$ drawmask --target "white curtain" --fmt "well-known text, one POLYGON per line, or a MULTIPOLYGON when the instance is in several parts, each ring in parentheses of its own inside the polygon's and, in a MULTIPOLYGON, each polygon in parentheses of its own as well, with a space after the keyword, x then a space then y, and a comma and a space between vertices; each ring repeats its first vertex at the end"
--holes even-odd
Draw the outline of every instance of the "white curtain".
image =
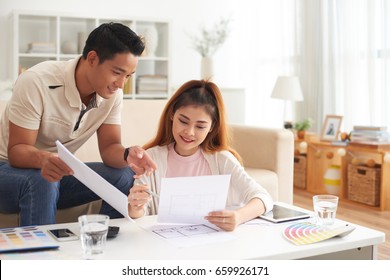
POLYGON ((299 112, 304 116, 310 116, 317 120, 316 127, 317 132, 321 130, 322 122, 326 115, 343 115, 342 130, 349 131, 356 125, 374 125, 390 127, 390 114, 388 109, 390 105, 389 85, 390 63, 390 2, 386 0, 304 0, 300 16, 303 26, 301 82, 303 83, 305 102, 299 105, 299 112))
POLYGON ((370 125, 387 126, 390 130, 390 36, 390 0, 280 0, 268 1, 264 0, 254 1, 235 1, 235 23, 240 33, 234 35, 235 44, 232 59, 237 68, 235 73, 247 90, 247 123, 253 125, 281 127, 283 122, 283 101, 270 98, 271 92, 277 77, 281 75, 299 75, 304 96, 304 102, 295 102, 294 117, 296 121, 310 116, 315 122, 312 131, 319 133, 326 115, 343 115, 342 130, 349 131, 356 125, 370 125))
POLYGON ((299 23, 296 15, 299 10, 300 0, 260 0, 256 1, 248 0, 234 1, 234 24, 236 33, 229 39, 234 42, 230 51, 233 55, 226 59, 225 68, 232 64, 236 79, 246 90, 246 124, 268 127, 283 127, 283 100, 271 99, 272 90, 278 76, 285 75, 299 75, 299 23))

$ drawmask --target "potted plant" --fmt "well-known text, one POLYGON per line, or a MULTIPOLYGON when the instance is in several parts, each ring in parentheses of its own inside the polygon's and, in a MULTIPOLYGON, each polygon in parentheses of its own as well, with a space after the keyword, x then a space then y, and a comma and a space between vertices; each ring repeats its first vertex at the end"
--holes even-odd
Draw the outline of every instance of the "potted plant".
POLYGON ((313 123, 313 121, 311 118, 307 118, 302 121, 298 122, 297 121, 294 125, 294 129, 297 131, 297 135, 298 139, 304 139, 305 134, 308 129, 310 129, 313 123))

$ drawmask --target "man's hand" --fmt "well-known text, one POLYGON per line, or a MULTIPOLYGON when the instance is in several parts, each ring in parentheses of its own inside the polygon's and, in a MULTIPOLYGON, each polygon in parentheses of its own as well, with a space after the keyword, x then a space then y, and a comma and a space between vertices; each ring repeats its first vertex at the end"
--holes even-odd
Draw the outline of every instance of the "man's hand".
POLYGON ((129 148, 129 153, 126 159, 127 164, 130 166, 135 173, 134 178, 138 178, 145 173, 149 177, 153 171, 156 170, 157 166, 156 164, 146 152, 144 149, 138 146, 133 146, 129 148))
POLYGON ((48 153, 43 157, 42 162, 41 173, 42 175, 47 181, 52 182, 56 182, 62 179, 63 176, 73 175, 73 170, 65 164, 66 163, 61 160, 57 154, 53 153, 48 153))

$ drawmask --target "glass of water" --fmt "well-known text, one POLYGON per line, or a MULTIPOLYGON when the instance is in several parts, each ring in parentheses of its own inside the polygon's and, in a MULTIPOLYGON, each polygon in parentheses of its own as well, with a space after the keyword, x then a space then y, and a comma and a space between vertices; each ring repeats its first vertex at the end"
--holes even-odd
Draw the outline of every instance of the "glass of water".
POLYGON ((109 216, 105 215, 95 214, 97 215, 83 215, 78 218, 80 229, 80 235, 81 243, 85 259, 86 258, 91 258, 95 255, 103 253, 104 251, 107 235, 109 223, 109 216))
POLYGON ((338 196, 332 195, 317 195, 313 196, 313 206, 318 226, 319 225, 329 226, 334 224, 338 205, 338 200, 339 200, 338 196))

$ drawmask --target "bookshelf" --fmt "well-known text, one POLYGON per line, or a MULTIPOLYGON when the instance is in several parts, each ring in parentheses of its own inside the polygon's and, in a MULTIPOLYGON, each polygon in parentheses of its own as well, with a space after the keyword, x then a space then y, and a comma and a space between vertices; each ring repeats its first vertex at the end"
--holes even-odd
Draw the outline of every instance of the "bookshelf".
POLYGON ((67 60, 77 57, 82 51, 85 40, 90 32, 102 23, 111 22, 119 22, 128 26, 138 34, 145 37, 147 47, 150 48, 149 42, 154 42, 153 51, 148 50, 140 57, 136 73, 128 81, 124 88, 124 98, 129 99, 168 99, 170 92, 169 92, 171 77, 170 69, 171 65, 171 29, 169 20, 161 20, 130 18, 96 17, 68 14, 57 12, 13 11, 10 17, 12 32, 11 30, 12 39, 10 40, 12 53, 12 63, 11 67, 13 81, 15 81, 21 72, 38 63, 47 60, 67 60), (166 86, 157 91, 144 93, 137 91, 137 84, 138 78, 144 76, 149 76, 164 77, 166 86))

